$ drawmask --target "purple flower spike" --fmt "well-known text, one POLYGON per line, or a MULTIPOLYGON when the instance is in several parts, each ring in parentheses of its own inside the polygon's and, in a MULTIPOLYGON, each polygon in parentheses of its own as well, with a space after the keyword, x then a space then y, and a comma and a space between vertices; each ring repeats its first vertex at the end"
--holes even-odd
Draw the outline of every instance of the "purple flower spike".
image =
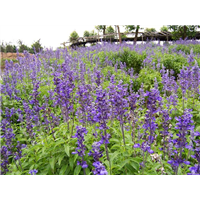
POLYGON ((39 170, 34 169, 32 170, 31 171, 30 169, 29 174, 34 175, 36 175, 38 171, 39 170))
POLYGON ((76 138, 77 138, 77 146, 78 146, 75 151, 76 152, 72 152, 72 154, 77 154, 82 158, 80 162, 79 160, 77 163, 77 165, 81 165, 83 169, 84 168, 87 168, 88 166, 86 162, 85 160, 84 162, 84 157, 86 148, 84 144, 83 145, 84 141, 84 134, 87 134, 87 129, 81 126, 78 126, 76 127, 77 131, 74 136, 71 137, 76 138))

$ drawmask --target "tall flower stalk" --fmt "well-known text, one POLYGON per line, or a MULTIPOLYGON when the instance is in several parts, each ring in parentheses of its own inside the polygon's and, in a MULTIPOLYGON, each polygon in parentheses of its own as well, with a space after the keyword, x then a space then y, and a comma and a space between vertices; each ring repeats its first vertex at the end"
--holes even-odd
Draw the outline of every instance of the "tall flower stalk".
POLYGON ((87 129, 81 126, 78 126, 76 127, 77 131, 74 136, 71 137, 76 138, 77 138, 77 147, 74 153, 73 151, 72 154, 78 154, 79 157, 80 155, 81 160, 79 161, 77 161, 77 165, 80 165, 83 169, 84 175, 86 175, 85 168, 89 167, 88 166, 87 163, 84 159, 84 158, 86 147, 84 144, 85 138, 84 140, 84 135, 88 133, 87 129))
POLYGON ((93 170, 93 174, 96 175, 106 175, 108 174, 106 170, 104 165, 99 161, 99 157, 100 159, 103 155, 102 153, 104 152, 100 151, 100 147, 102 144, 102 142, 100 141, 98 142, 94 142, 92 146, 92 150, 88 153, 89 156, 93 156, 94 161, 93 166, 96 168, 93 170))
POLYGON ((173 151, 171 154, 171 158, 168 162, 172 167, 174 169, 175 175, 176 173, 177 175, 179 166, 185 163, 186 165, 190 163, 184 159, 183 154, 185 150, 185 149, 190 148, 188 145, 187 139, 187 135, 189 135, 192 130, 193 132, 194 126, 191 124, 193 124, 192 115, 189 110, 185 109, 185 110, 182 116, 178 117, 175 118, 177 122, 176 125, 175 129, 179 130, 178 131, 177 135, 176 133, 177 138, 176 139, 172 139, 171 141, 173 145, 173 151))

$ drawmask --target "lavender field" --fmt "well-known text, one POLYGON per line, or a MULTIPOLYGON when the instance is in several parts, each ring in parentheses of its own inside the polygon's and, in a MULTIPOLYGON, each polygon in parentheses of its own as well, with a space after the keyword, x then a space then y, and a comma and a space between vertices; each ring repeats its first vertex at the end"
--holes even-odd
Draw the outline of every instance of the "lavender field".
POLYGON ((200 42, 193 40, 179 40, 170 44, 159 45, 152 42, 136 45, 124 43, 120 44, 105 43, 87 47, 80 47, 75 50, 71 49, 59 49, 55 51, 47 49, 33 55, 24 51, 24 57, 18 57, 18 63, 6 62, 4 73, 1 82, 1 163, 1 175, 8 175, 113 175, 200 175, 200 52, 200 42))

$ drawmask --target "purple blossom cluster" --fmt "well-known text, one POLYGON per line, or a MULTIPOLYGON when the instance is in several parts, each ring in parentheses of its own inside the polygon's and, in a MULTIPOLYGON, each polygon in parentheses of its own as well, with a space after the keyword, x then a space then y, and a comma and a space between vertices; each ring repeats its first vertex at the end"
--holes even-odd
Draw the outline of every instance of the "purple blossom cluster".
POLYGON ((79 126, 76 127, 77 130, 74 136, 71 137, 76 138, 77 138, 77 147, 74 153, 73 151, 72 154, 79 154, 77 155, 81 157, 81 161, 79 161, 78 160, 77 165, 79 165, 83 168, 87 168, 88 166, 86 161, 84 161, 85 152, 86 148, 84 144, 85 138, 84 140, 84 135, 88 133, 86 132, 88 132, 86 128, 79 126))
POLYGON ((29 173, 31 175, 36 175, 38 172, 38 170, 34 169, 32 170, 30 170, 29 173))
POLYGON ((93 170, 93 174, 96 175, 106 175, 108 174, 106 170, 104 165, 99 161, 99 157, 100 159, 103 155, 102 153, 104 152, 100 151, 100 147, 102 144, 101 140, 100 142, 94 142, 92 146, 92 150, 88 153, 89 156, 93 156, 94 161, 93 166, 96 168, 93 170))
POLYGON ((173 150, 171 153, 171 159, 167 162, 171 165, 175 172, 177 175, 179 166, 183 164, 183 163, 187 165, 191 163, 190 162, 184 159, 183 154, 186 149, 188 149, 193 148, 188 144, 187 139, 187 135, 189 135, 192 130, 193 132, 194 126, 191 124, 193 124, 192 115, 189 110, 186 109, 183 115, 175 118, 177 122, 176 125, 175 129, 179 130, 178 131, 177 135, 176 133, 177 138, 173 139, 171 139, 171 143, 173 144, 173 150))

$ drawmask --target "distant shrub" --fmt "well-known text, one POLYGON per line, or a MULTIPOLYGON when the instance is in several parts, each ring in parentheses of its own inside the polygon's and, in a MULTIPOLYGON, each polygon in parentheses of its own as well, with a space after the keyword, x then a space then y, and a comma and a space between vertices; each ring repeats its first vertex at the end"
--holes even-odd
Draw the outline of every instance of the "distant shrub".
MULTIPOLYGON (((112 61, 113 65, 113 66, 117 63, 123 62, 121 63, 126 63, 127 68, 126 66, 127 72, 130 68, 134 68, 133 69, 135 73, 139 73, 143 65, 143 61, 146 57, 146 53, 140 54, 135 51, 131 51, 129 48, 125 48, 121 51, 117 52, 109 51, 111 52, 105 52, 103 51, 98 53, 96 56, 100 58, 99 59, 102 67, 103 66, 105 65, 105 60, 107 56, 107 59, 112 61)), ((120 63, 118 66, 119 67, 120 63)))
POLYGON ((123 63, 126 63, 127 69, 127 70, 131 68, 133 68, 135 73, 139 73, 143 65, 143 61, 146 57, 146 54, 145 53, 141 54, 139 54, 135 51, 131 51, 131 50, 127 48, 128 49, 125 49, 121 52, 119 52, 120 61, 123 63))
POLYGON ((186 58, 181 55, 177 54, 170 54, 166 53, 162 54, 163 53, 157 53, 156 57, 155 55, 152 62, 156 62, 154 63, 157 64, 159 59, 160 61, 161 67, 163 64, 165 68, 171 70, 171 68, 174 72, 174 76, 177 78, 178 73, 179 73, 183 66, 188 66, 188 63, 186 58))
POLYGON ((138 91, 142 84, 143 82, 143 86, 145 90, 145 91, 149 90, 154 87, 155 77, 158 83, 159 89, 161 92, 162 86, 162 82, 161 84, 162 79, 161 74, 157 71, 151 68, 142 68, 140 72, 137 79, 136 79, 134 83, 134 87, 133 89, 134 91, 138 91))

